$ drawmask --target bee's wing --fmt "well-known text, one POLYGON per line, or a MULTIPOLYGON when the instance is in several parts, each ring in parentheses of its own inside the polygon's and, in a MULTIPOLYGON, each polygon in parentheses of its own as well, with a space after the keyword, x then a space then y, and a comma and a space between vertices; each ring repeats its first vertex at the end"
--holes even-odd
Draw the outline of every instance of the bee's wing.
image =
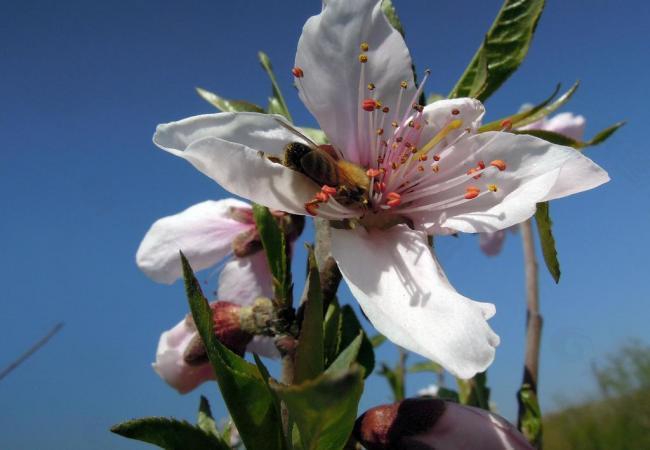
POLYGON ((319 146, 312 140, 299 130, 295 127, 280 119, 276 118, 274 119, 283 127, 292 133, 306 142, 312 149, 317 150, 319 146))

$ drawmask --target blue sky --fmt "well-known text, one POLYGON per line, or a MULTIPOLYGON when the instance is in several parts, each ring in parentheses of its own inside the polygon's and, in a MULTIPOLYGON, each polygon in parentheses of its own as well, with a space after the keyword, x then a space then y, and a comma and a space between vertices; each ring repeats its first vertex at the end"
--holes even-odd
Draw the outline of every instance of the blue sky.
MULTIPOLYGON (((187 310, 181 285, 160 286, 147 279, 134 265, 134 253, 143 234, 155 219, 181 210, 199 201, 226 196, 220 188, 182 161, 156 149, 150 141, 156 124, 213 110, 192 91, 198 85, 227 96, 265 103, 271 88, 255 57, 258 49, 269 53, 296 123, 316 125, 292 90, 290 71, 302 23, 319 9, 319 1, 219 2, 215 1, 53 2, 27 0, 22 2, 4 2, 0 19, 0 128, 4 145, 0 157, 2 259, 0 265, 2 340, 0 367, 4 367, 57 321, 67 323, 62 332, 46 347, 0 383, 0 449, 149 448, 109 434, 110 425, 128 418, 149 415, 174 415, 193 420, 200 392, 212 399, 217 416, 226 415, 213 384, 183 397, 167 387, 150 368, 159 333, 178 321, 187 310)), ((587 2, 549 2, 528 58, 518 73, 487 103, 488 121, 518 109, 521 103, 543 99, 559 81, 567 87, 578 78, 583 85, 567 108, 588 118, 587 136, 623 118, 630 123, 603 146, 588 150, 591 157, 610 172, 612 182, 594 191, 551 204, 563 273, 559 286, 541 270, 542 309, 545 320, 539 393, 545 410, 588 395, 593 389, 589 365, 633 337, 649 342, 647 283, 649 248, 643 231, 650 221, 649 188, 642 175, 650 160, 646 142, 648 53, 646 29, 650 8, 646 2, 628 1, 624 7, 605 0, 587 2)), ((524 324, 523 278, 520 237, 510 235, 502 256, 490 260, 478 251, 476 236, 438 239, 438 255, 454 286, 471 298, 493 301, 499 311, 491 323, 503 340, 489 375, 496 403, 504 415, 512 418, 516 410, 514 394, 521 377, 524 324)), ((407 33, 407 42, 419 69, 432 68, 429 91, 447 92, 464 68, 500 6, 500 1, 439 2, 395 0, 407 33)), ((366 408, 389 399, 383 378, 371 377, 361 406, 366 408)), ((408 380, 411 394, 432 380, 420 375, 408 380)), ((386 344, 377 359, 394 361, 395 353, 386 344)), ((352 301, 346 288, 342 289, 343 301, 352 301)))

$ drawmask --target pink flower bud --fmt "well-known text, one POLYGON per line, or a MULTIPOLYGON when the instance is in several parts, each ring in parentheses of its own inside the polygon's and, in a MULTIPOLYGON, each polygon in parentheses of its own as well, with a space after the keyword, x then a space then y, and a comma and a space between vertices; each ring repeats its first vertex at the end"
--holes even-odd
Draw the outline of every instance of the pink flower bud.
POLYGON ((354 432, 357 439, 369 450, 409 449, 426 450, 462 450, 466 449, 497 450, 532 450, 533 448, 514 426, 498 415, 476 408, 436 399, 407 399, 397 403, 375 407, 369 410, 357 419, 354 432))

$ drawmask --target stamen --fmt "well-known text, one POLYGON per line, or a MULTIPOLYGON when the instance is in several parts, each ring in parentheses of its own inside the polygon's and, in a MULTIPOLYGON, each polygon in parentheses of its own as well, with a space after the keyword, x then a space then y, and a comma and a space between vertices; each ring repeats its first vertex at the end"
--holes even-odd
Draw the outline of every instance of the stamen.
POLYGON ((321 191, 329 195, 334 195, 337 193, 337 189, 333 187, 331 187, 327 185, 323 185, 321 189, 321 191))
POLYGON ((511 129, 513 124, 511 119, 505 119, 500 123, 502 130, 509 130, 511 129))
POLYGON ((469 200, 472 199, 476 198, 480 193, 480 189, 474 186, 470 186, 466 188, 466 192, 464 196, 464 198, 469 200))
POLYGON ((460 114, 460 110, 455 108, 455 110, 454 108, 451 112, 452 115, 456 115, 460 114))
POLYGON ((319 208, 319 204, 313 201, 305 203, 304 207, 308 214, 312 216, 316 216, 317 214, 317 209, 319 208))
POLYGON ((488 190, 492 192, 497 192, 498 190, 498 188, 496 184, 489 184, 487 187, 488 190))
POLYGON ((406 89, 408 88, 408 84, 406 80, 400 82, 400 86, 402 89, 406 89))
POLYGON ((362 103, 362 109, 366 111, 371 112, 375 110, 377 103, 374 99, 364 99, 362 103))
POLYGON ((395 207, 400 205, 401 201, 401 196, 399 193, 395 192, 391 192, 386 195, 386 198, 389 200, 385 203, 390 207, 395 207))
POLYGON ((369 48, 369 44, 365 41, 361 43, 360 47, 361 51, 366 52, 367 52, 369 48))
POLYGON ((364 54, 360 54, 358 58, 359 62, 362 63, 366 63, 368 60, 368 56, 364 54))
POLYGON ((369 169, 366 171, 366 175, 370 177, 376 177, 380 175, 381 173, 382 172, 378 169, 369 169))
POLYGON ((375 88, 375 84, 373 83, 368 83, 367 87, 369 91, 373 91, 375 88))
POLYGON ((462 120, 458 119, 455 119, 448 124, 439 131, 419 152, 419 154, 426 154, 447 136, 450 132, 459 128, 462 124, 462 120))
POLYGON ((304 73, 302 69, 302 68, 296 66, 292 69, 292 73, 296 78, 300 78, 304 77, 304 73))
POLYGON ((501 160, 493 160, 490 164, 490 165, 499 169, 499 171, 503 171, 506 170, 506 166, 507 168, 505 161, 501 160))

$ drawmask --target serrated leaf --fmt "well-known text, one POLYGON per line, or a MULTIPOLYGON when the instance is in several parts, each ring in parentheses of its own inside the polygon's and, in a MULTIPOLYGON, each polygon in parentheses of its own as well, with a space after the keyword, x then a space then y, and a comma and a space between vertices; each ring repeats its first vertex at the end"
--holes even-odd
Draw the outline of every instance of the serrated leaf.
POLYGON ((458 82, 449 95, 450 98, 465 97, 469 95, 479 72, 479 62, 481 58, 486 57, 488 72, 486 86, 478 97, 482 102, 486 99, 504 83, 517 69, 527 54, 538 22, 544 7, 544 0, 506 0, 481 45, 458 82))
POLYGON ((538 203, 535 215, 536 223, 544 260, 549 272, 557 284, 561 274, 559 260, 558 261, 556 246, 554 237, 552 233, 552 221, 550 215, 549 206, 549 202, 541 202, 543 203, 538 203))
POLYGON ((541 411, 539 405, 536 393, 529 384, 524 384, 518 392, 517 396, 519 403, 519 414, 518 427, 527 440, 536 448, 540 448, 542 441, 543 424, 541 411))
POLYGON ((391 0, 383 0, 381 6, 382 11, 388 20, 391 25, 404 37, 404 30, 396 10, 391 0))
POLYGON ((331 374, 349 369, 358 359, 359 354, 363 340, 364 334, 362 330, 357 337, 344 349, 339 354, 333 362, 329 366, 325 372, 331 374))
POLYGON ((231 100, 225 99, 212 92, 196 86, 196 91, 202 98, 222 112, 250 112, 265 113, 264 109, 260 106, 244 100, 231 100))
POLYGON ((298 384, 317 377, 323 372, 324 368, 323 300, 321 291, 319 270, 316 261, 313 248, 309 246, 308 251, 309 268, 307 297, 295 358, 295 369, 294 382, 298 384))
POLYGON ((344 447, 352 431, 356 417, 359 400, 363 389, 363 381, 362 370, 358 365, 343 373, 331 374, 325 373, 316 379, 307 381, 299 385, 287 386, 272 382, 271 386, 287 406, 290 415, 296 422, 304 450, 317 450, 322 449, 339 450, 344 447))
POLYGON ((523 134, 535 136, 555 144, 573 147, 578 150, 582 150, 591 146, 594 146, 602 143, 606 140, 625 124, 625 122, 619 122, 597 133, 591 140, 585 141, 579 141, 559 133, 543 130, 518 130, 513 132, 517 134, 523 134))
POLYGON ((221 344, 214 334, 212 311, 185 256, 181 252, 181 259, 186 291, 192 315, 215 373, 222 395, 246 448, 284 449, 284 444, 281 429, 281 420, 276 411, 273 397, 257 367, 251 364, 221 344))
POLYGON ((444 369, 438 364, 432 361, 425 361, 417 363, 410 366, 407 370, 410 373, 416 373, 429 372, 439 374, 443 373, 444 369))
POLYGON ((257 229, 265 251, 269 265, 274 281, 274 289, 276 300, 281 301, 287 306, 292 305, 292 286, 290 268, 290 262, 288 256, 286 240, 285 236, 278 223, 269 209, 261 205, 253 204, 253 214, 257 229))
POLYGON ((375 363, 375 359, 373 347, 355 313, 350 305, 344 305, 341 309, 341 335, 339 343, 339 353, 344 349, 348 347, 353 340, 357 338, 359 332, 363 332, 362 342, 360 348, 357 361, 365 370, 364 376, 368 377, 374 369, 375 363))
POLYGON ((200 402, 198 415, 197 422, 197 426, 206 433, 214 436, 220 439, 220 434, 217 427, 216 423, 212 415, 211 409, 208 400, 204 396, 200 396, 200 402))
POLYGON ((230 447, 214 436, 187 422, 169 418, 157 417, 148 417, 124 422, 111 427, 111 432, 115 433, 128 438, 149 443, 168 450, 185 450, 189 448, 199 450, 230 450, 230 447))
POLYGON ((273 71, 270 59, 264 52, 260 51, 258 54, 258 58, 263 68, 269 77, 272 85, 272 99, 270 99, 269 108, 268 107, 269 113, 274 113, 281 114, 291 122, 293 122, 286 103, 280 89, 273 71), (270 112, 272 108, 274 112, 270 112))

